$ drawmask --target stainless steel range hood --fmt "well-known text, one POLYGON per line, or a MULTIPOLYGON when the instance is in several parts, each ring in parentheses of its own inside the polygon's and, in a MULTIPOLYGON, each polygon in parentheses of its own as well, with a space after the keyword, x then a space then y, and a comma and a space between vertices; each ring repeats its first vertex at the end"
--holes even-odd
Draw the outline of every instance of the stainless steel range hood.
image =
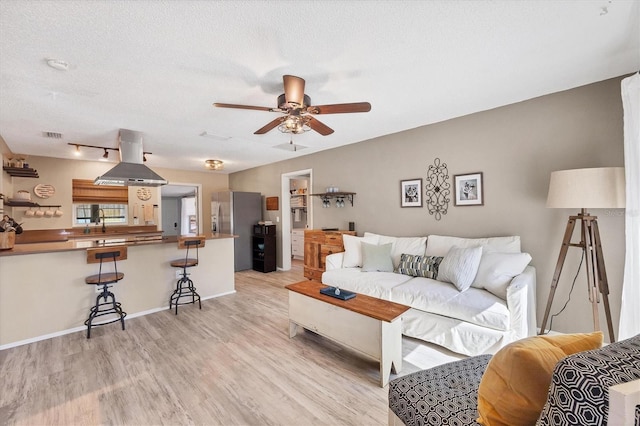
POLYGON ((160 176, 143 164, 143 156, 142 133, 125 129, 120 129, 119 140, 120 163, 101 176, 98 176, 94 181, 94 185, 131 186, 148 186, 153 187, 165 185, 169 182, 160 176))

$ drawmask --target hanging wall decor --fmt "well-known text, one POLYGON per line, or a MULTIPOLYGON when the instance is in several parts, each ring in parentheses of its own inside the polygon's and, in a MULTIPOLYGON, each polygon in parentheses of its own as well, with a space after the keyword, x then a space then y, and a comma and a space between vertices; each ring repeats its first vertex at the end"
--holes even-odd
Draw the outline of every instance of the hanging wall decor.
POLYGON ((484 205, 483 196, 483 172, 477 172, 461 175, 454 175, 454 206, 469 206, 478 205, 480 206, 484 205))
POLYGON ((422 179, 418 178, 419 179, 403 180, 401 182, 401 207, 422 207, 422 179))
POLYGON ((448 171, 446 163, 441 163, 439 158, 436 158, 433 165, 428 166, 425 188, 426 202, 427 208, 430 215, 434 215, 436 220, 440 220, 442 215, 446 214, 450 200, 449 196, 451 192, 450 189, 451 185, 448 181, 449 177, 448 171))

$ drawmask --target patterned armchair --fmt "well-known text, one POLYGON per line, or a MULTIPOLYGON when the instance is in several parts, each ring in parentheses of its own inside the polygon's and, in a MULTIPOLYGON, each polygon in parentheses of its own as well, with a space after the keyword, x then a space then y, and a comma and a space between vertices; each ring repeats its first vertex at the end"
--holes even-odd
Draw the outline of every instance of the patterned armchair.
MULTIPOLYGON (((609 418, 609 388, 614 385, 640 380, 640 335, 629 339, 607 345, 600 349, 576 353, 561 360, 555 367, 546 403, 537 422, 538 426, 555 425, 606 425, 609 418)), ((446 364, 400 377, 389 383, 389 425, 477 425, 477 390, 491 355, 482 355, 446 364)), ((635 417, 632 409, 631 418, 635 418, 635 426, 640 426, 640 408, 635 407, 635 417)))

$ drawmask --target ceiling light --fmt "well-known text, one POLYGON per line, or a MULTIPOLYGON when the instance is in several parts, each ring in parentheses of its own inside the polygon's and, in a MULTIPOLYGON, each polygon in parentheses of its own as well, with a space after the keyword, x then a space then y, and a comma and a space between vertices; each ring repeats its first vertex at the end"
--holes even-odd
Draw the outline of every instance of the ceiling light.
POLYGON ((105 147, 104 152, 104 153, 102 157, 102 158, 107 159, 109 155, 108 151, 105 147))
POLYGON ((222 170, 224 166, 224 165, 223 161, 219 160, 214 160, 210 159, 205 161, 205 167, 209 169, 210 170, 222 170))
POLYGON ((75 154, 76 156, 80 156, 81 155, 80 150, 80 146, 78 145, 76 145, 76 149, 75 154))
POLYGON ((286 133, 299 134, 311 130, 311 129, 308 125, 308 119, 303 116, 297 115, 290 115, 282 121, 278 128, 281 132, 286 133))
POLYGON ((46 61, 49 66, 57 70, 63 71, 67 71, 69 68, 69 63, 65 61, 57 59, 47 59, 46 61))

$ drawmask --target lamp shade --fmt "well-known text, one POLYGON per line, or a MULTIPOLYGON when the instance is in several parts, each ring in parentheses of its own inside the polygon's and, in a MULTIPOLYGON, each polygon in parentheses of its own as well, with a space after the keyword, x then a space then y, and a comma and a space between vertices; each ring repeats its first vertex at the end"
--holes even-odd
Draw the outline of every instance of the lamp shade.
POLYGON ((625 208, 625 176, 623 167, 607 167, 605 168, 591 168, 556 171, 551 173, 547 203, 547 207, 554 208, 576 208, 580 209, 595 208, 625 208))

